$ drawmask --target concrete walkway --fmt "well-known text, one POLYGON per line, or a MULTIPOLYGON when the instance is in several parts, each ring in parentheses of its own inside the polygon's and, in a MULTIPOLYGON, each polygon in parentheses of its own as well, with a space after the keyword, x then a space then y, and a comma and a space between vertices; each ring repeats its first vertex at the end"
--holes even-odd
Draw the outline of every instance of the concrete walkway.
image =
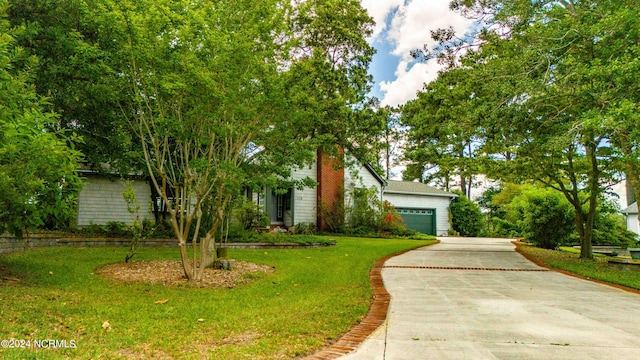
POLYGON ((386 324, 373 333, 357 350, 341 359, 385 359, 392 360, 439 359, 563 359, 640 359, 640 295, 564 275, 538 267, 514 251, 514 245, 504 239, 480 239, 442 238, 440 244, 415 250, 388 260, 382 272, 385 285, 392 297, 386 324))

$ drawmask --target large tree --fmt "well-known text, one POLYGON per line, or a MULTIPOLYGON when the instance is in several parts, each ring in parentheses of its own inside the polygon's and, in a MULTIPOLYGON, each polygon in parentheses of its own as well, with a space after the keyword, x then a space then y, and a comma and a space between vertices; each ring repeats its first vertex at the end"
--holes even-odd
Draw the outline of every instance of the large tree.
POLYGON ((469 196, 474 175, 478 173, 476 154, 478 145, 477 138, 478 127, 475 122, 474 106, 477 99, 470 74, 470 70, 460 68, 441 73, 435 81, 429 84, 418 94, 418 98, 404 105, 402 111, 402 123, 409 127, 406 157, 412 162, 405 174, 406 179, 418 178, 422 181, 438 183, 447 190, 451 189, 451 184, 457 178, 460 191, 465 195, 469 196))
POLYGON ((486 27, 474 39, 476 47, 454 38, 447 31, 436 33, 444 43, 435 54, 454 65, 468 69, 475 85, 476 113, 474 121, 482 137, 482 151, 488 160, 486 169, 493 175, 511 181, 538 181, 561 192, 576 210, 576 226, 582 245, 581 257, 590 259, 594 225, 598 200, 613 182, 617 181, 620 169, 632 174, 637 163, 637 118, 634 114, 638 95, 635 75, 638 65, 638 6, 635 1, 582 0, 546 1, 457 0, 452 2, 451 7, 483 22, 486 27), (456 57, 461 49, 468 51, 462 58, 456 57))
POLYGON ((134 109, 127 110, 142 142, 145 158, 153 184, 168 207, 172 226, 177 237, 186 278, 198 281, 204 268, 212 263, 215 248, 214 235, 224 220, 224 212, 232 198, 245 185, 260 177, 286 181, 289 174, 284 165, 300 165, 314 160, 316 147, 357 143, 354 127, 358 127, 356 107, 361 102, 368 83, 366 68, 372 51, 364 39, 370 20, 356 1, 310 1, 294 4, 273 0, 259 2, 244 0, 231 2, 120 1, 104 15, 120 25, 123 31, 119 36, 129 42, 122 52, 129 61, 122 71, 129 80, 131 92, 136 100, 134 109), (189 262, 186 244, 190 240, 193 245, 193 260, 189 262), (206 223, 205 236, 199 240, 200 226, 206 223))
POLYGON ((502 136, 490 137, 487 141, 494 149, 510 145, 515 155, 512 159, 501 163, 505 167, 499 174, 505 178, 533 179, 562 192, 575 209, 577 230, 581 240, 581 258, 592 258, 591 245, 598 200, 609 185, 617 180, 617 171, 622 163, 620 148, 616 148, 617 138, 613 127, 607 126, 608 118, 620 108, 614 95, 629 90, 621 78, 611 77, 619 40, 630 35, 634 40, 626 45, 637 46, 637 35, 618 32, 607 25, 618 11, 637 11, 637 5, 628 2, 598 1, 549 1, 543 2, 516 1, 507 3, 494 1, 490 8, 494 13, 494 20, 502 32, 486 31, 481 38, 486 42, 478 52, 470 56, 481 78, 491 79, 487 93, 494 96, 495 113, 486 122, 494 127, 492 134, 510 134, 510 143, 505 144, 502 136))
POLYGON ((38 59, 17 46, 15 39, 26 29, 10 26, 6 16, 7 1, 1 0, 0 5, 0 211, 0 233, 8 230, 21 237, 24 231, 44 226, 52 228, 69 226, 75 213, 75 194, 80 184, 76 171, 80 153, 68 147, 63 133, 53 131, 51 125, 57 121, 56 114, 45 111, 46 101, 37 95, 33 84, 34 74, 38 68, 38 59))
POLYGON ((142 170, 143 159, 138 145, 123 115, 121 105, 130 100, 125 79, 120 70, 124 60, 119 54, 120 42, 117 37, 117 23, 105 21, 101 14, 111 1, 106 0, 10 0, 9 19, 14 26, 22 26, 26 29, 17 36, 18 43, 27 53, 37 56, 40 61, 33 78, 36 93, 49 99, 47 107, 58 114, 57 120, 48 125, 57 129, 70 131, 83 140, 73 145, 84 154, 86 163, 96 170, 126 173, 142 170))

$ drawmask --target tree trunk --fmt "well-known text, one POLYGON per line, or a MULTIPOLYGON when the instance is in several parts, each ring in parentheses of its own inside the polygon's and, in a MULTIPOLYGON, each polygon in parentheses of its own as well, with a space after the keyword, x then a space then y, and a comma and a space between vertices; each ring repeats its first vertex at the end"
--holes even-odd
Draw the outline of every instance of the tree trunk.
POLYGON ((188 281, 190 281, 194 279, 193 274, 189 266, 188 261, 186 243, 183 239, 179 239, 179 249, 180 253, 181 261, 183 268, 184 274, 188 281))
POLYGON ((467 197, 468 197, 467 190, 467 186, 466 177, 465 179, 464 175, 460 174, 460 188, 462 193, 467 197))
POLYGON ((205 268, 212 267, 214 264, 216 259, 215 240, 209 231, 204 238, 201 238, 200 247, 200 263, 199 272, 202 273, 205 268))

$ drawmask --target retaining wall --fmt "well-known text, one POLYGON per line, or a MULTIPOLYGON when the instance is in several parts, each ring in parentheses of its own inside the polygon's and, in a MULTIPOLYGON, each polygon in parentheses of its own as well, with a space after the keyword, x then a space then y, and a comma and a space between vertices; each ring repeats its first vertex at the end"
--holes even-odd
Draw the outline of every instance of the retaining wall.
MULTIPOLYGON (((50 235, 42 235, 36 234, 22 239, 18 239, 12 236, 4 235, 0 236, 0 254, 4 254, 36 248, 40 248, 56 246, 81 247, 127 246, 130 246, 130 239, 114 238, 76 238, 58 237, 50 235)), ((227 243, 225 247, 230 248, 263 249, 311 248, 327 246, 323 244, 313 244, 303 245, 292 243, 227 243)), ((173 239, 146 239, 138 241, 138 246, 145 247, 177 247, 177 240, 173 239)))

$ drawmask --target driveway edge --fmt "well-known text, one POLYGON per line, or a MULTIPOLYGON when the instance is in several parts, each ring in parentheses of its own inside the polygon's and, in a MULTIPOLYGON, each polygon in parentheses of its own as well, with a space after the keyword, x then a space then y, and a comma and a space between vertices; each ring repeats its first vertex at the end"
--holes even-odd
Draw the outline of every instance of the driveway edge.
MULTIPOLYGON (((390 295, 384 286, 381 271, 386 261, 391 258, 425 246, 426 245, 422 245, 386 256, 376 261, 369 273, 370 282, 374 296, 374 299, 367 314, 360 323, 355 326, 332 345, 316 353, 303 358, 306 360, 326 360, 335 359, 348 354, 352 352, 386 321, 388 309, 391 299, 390 295)), ((427 247, 441 242, 438 240, 427 247)))

